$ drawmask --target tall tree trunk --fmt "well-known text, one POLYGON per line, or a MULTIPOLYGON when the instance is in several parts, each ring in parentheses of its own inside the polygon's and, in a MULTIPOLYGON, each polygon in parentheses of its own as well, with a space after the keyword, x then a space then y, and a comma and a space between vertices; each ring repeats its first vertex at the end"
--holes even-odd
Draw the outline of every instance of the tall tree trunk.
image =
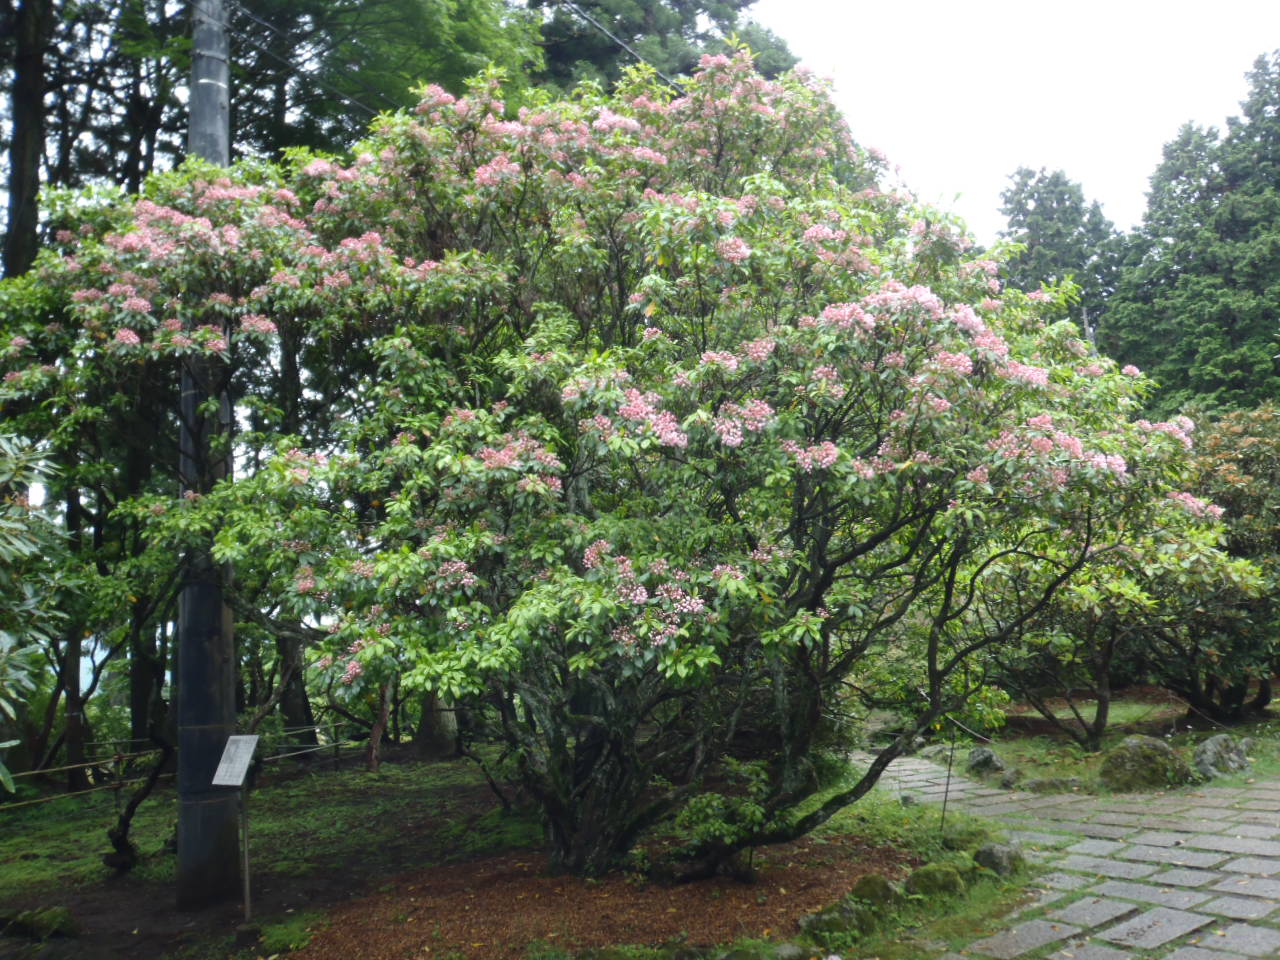
POLYGON ((286 728, 294 729, 289 739, 305 744, 314 745, 318 743, 314 726, 314 714, 305 688, 302 640, 282 637, 276 639, 277 654, 280 667, 281 681, 284 687, 280 700, 280 710, 286 728))
POLYGON ((455 711, 444 704, 436 691, 428 691, 422 695, 420 717, 413 738, 413 749, 420 759, 443 759, 457 755, 458 724, 455 711))
MULTIPOLYGON (((66 726, 65 731, 66 761, 69 766, 83 763, 85 759, 84 699, 81 692, 82 633, 80 624, 74 624, 65 634, 63 669, 66 705, 66 726)), ((65 518, 68 534, 72 543, 78 545, 81 538, 83 517, 78 490, 73 486, 67 493, 65 518)), ((87 772, 82 768, 68 769, 67 788, 72 791, 88 788, 87 772)))
POLYGON ((3 263, 5 276, 17 276, 31 267, 37 251, 38 197, 45 122, 45 55, 54 20, 53 0, 24 0, 18 4, 14 18, 15 57, 10 112, 12 123, 9 163, 9 184, 8 229, 5 237, 3 263))
POLYGON ((379 688, 379 702, 375 722, 371 730, 366 751, 366 767, 369 772, 377 772, 380 762, 380 754, 381 742, 387 727, 392 698, 394 679, 388 681, 379 688))

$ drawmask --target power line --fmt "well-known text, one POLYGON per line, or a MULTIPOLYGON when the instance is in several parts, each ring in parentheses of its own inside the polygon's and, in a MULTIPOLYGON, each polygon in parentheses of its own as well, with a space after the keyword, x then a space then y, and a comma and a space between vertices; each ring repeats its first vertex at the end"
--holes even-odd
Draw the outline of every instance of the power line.
POLYGON ((615 35, 571 0, 558 0, 562 5, 569 8, 619 46, 639 62, 648 66, 663 80, 683 96, 685 91, 676 81, 669 77, 642 56, 627 43, 615 35))
MULTIPOLYGON (((288 43, 294 43, 293 38, 289 37, 285 32, 273 24, 259 17, 235 0, 228 0, 230 6, 243 15, 259 25, 270 31, 288 43)), ((381 99, 393 110, 398 109, 403 105, 396 103, 384 93, 368 86, 366 86, 357 75, 353 77, 363 90, 381 99)))
MULTIPOLYGON (((219 25, 235 36, 239 40, 247 43, 287 68, 294 77, 299 76, 294 64, 274 52, 254 39, 233 28, 230 24, 220 20, 219 25)), ((377 116, 378 112, 351 96, 340 91, 316 77, 306 77, 305 79, 331 94, 362 110, 371 118, 377 116)))

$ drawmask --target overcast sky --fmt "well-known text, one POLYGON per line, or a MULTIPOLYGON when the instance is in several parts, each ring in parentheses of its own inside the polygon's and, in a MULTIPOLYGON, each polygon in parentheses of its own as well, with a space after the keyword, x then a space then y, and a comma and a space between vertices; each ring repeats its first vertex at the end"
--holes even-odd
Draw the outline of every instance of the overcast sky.
POLYGON ((1162 0, 1072 0, 902 0, 876 4, 845 0, 759 0, 749 15, 781 35, 804 64, 835 81, 837 99, 859 143, 883 150, 918 197, 963 215, 980 240, 989 242, 1003 226, 998 196, 1017 167, 1061 169, 1123 230, 1141 221, 1149 178, 1161 157, 1161 148, 1188 121, 1221 127, 1247 93, 1245 75, 1258 55, 1280 48, 1280 0, 1162 0))

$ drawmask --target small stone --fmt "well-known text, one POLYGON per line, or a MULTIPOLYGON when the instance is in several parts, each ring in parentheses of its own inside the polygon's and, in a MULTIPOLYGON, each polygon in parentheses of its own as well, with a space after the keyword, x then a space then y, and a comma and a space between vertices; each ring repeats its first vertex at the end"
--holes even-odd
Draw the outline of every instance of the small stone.
POLYGON ((1227 734, 1218 734, 1203 741, 1196 747, 1193 757, 1193 766, 1204 778, 1212 778, 1247 769, 1250 764, 1243 741, 1239 741, 1227 734))
POLYGON ((966 770, 972 774, 1001 773, 1005 768, 1005 764, 1001 759, 991 748, 979 746, 972 749, 969 754, 966 764, 966 770))
POLYGON ((974 862, 1002 877, 1010 876, 1025 867, 1026 860, 1020 847, 1014 844, 996 843, 988 843, 978 848, 973 855, 974 862))
POLYGON ((999 785, 1005 789, 1011 790, 1015 788, 1023 778, 1023 774, 1021 770, 1015 768, 1005 772, 999 781, 999 785))

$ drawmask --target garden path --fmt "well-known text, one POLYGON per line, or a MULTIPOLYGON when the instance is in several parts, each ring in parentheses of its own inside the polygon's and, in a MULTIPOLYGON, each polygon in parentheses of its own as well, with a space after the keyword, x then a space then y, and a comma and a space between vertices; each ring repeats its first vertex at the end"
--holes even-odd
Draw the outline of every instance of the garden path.
POLYGON ((1011 919, 1006 928, 941 959, 990 958, 994 960, 1235 960, 1280 956, 1280 779, 1262 780, 1237 787, 1198 787, 1156 793, 1102 796, 1037 794, 997 789, 979 784, 924 759, 909 756, 893 762, 880 781, 882 788, 956 809, 1003 823, 1032 859, 1040 860, 1049 871, 1034 880, 1039 893, 1011 919))

